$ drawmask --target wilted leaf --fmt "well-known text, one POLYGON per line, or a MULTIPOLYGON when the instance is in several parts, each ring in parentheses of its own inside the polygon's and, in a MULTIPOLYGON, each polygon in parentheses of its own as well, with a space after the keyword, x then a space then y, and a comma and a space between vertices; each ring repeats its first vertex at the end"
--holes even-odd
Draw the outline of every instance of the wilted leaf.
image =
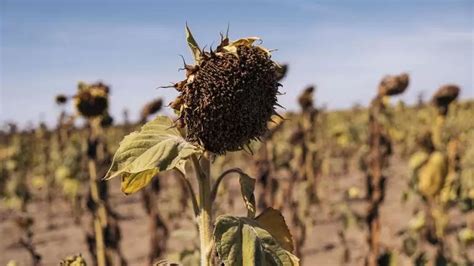
POLYGON ((463 229, 459 231, 458 236, 459 240, 465 245, 470 245, 468 244, 474 243, 474 230, 473 230, 469 228, 463 228, 463 229))
POLYGON ((414 171, 416 171, 417 170, 427 162, 429 158, 429 154, 423 151, 418 151, 410 157, 409 162, 409 167, 414 171))
POLYGON ((74 256, 69 256, 67 257, 63 260, 60 263, 61 266, 85 266, 87 265, 85 261, 82 257, 81 255, 76 255, 74 256))
POLYGON ((431 197, 440 191, 448 170, 447 165, 447 160, 444 154, 440 152, 433 152, 429 158, 426 164, 421 167, 418 173, 418 181, 419 179, 418 187, 420 191, 423 195, 427 197, 431 197))
POLYGON ((284 218, 280 211, 276 210, 272 208, 268 208, 264 211, 257 217, 255 219, 261 227, 270 233, 278 242, 282 247, 292 253, 294 249, 292 236, 288 228, 284 218))
POLYGON ((423 212, 419 212, 414 216, 416 217, 411 218, 408 223, 410 230, 417 231, 423 229, 426 224, 425 216, 423 212))
POLYGON ((410 236, 409 236, 403 240, 403 250, 406 255, 410 257, 414 255, 416 253, 418 244, 416 239, 414 237, 410 236))
POLYGON ((185 140, 177 129, 173 127, 173 122, 168 118, 163 116, 159 116, 154 120, 149 122, 144 125, 139 132, 134 132, 125 137, 121 142, 119 147, 116 152, 111 167, 106 175, 105 179, 110 179, 117 176, 122 175, 122 191, 127 194, 135 192, 147 185, 151 180, 153 176, 160 172, 170 170, 178 166, 182 166, 184 161, 192 155, 202 152, 198 148, 185 140))
POLYGON ((243 173, 241 173, 240 176, 239 181, 240 183, 242 196, 248 212, 247 216, 250 218, 254 218, 255 216, 256 210, 256 206, 254 193, 255 185, 256 180, 243 173))
POLYGON ((299 265, 299 259, 281 246, 277 240, 266 230, 259 225, 257 221, 244 217, 220 216, 217 220, 214 235, 217 251, 224 264, 228 266, 253 265, 299 265))

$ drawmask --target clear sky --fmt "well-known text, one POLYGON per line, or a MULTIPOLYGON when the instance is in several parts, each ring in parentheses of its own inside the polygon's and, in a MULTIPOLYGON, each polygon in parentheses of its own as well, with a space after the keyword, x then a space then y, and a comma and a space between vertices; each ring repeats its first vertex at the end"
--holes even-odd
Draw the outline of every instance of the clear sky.
POLYGON ((177 94, 171 89, 154 89, 182 79, 185 74, 177 70, 182 66, 180 53, 191 63, 191 55, 185 43, 184 26, 187 21, 201 46, 219 43, 219 31, 225 31, 230 22, 230 37, 260 36, 266 47, 278 49, 272 57, 277 61, 290 64, 290 69, 282 90, 287 93, 279 99, 288 109, 296 109, 296 96, 308 84, 317 84, 317 103, 333 108, 349 107, 355 103, 367 104, 383 75, 406 71, 412 76, 409 90, 401 97, 408 102, 414 102, 418 93, 423 90, 428 98, 437 88, 446 83, 456 83, 462 87, 462 98, 473 98, 473 46, 473 1, 440 0, 358 1, 304 1, 300 0, 270 1, 96 1, 74 0, 40 1, 0 0, 1 33, 0 76, 1 80, 0 99, 0 123, 12 120, 24 125, 29 121, 36 123, 40 120, 54 122, 59 111, 54 102, 54 96, 59 93, 74 95, 78 81, 94 82, 101 79, 112 87, 111 112, 120 121, 123 107, 130 109, 131 119, 135 120, 142 105, 152 98, 163 96, 168 103, 177 94))

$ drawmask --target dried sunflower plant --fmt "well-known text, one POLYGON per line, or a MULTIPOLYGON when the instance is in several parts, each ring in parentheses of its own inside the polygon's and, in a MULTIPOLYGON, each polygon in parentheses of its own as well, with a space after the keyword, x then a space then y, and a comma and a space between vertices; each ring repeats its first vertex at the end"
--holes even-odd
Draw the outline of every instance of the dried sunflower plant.
POLYGON ((369 108, 369 117, 368 140, 369 152, 367 156, 367 191, 368 207, 366 221, 369 232, 367 240, 369 245, 369 252, 366 258, 366 265, 371 266, 375 266, 388 255, 392 258, 390 251, 382 253, 381 238, 381 226, 380 209, 385 198, 386 191, 385 186, 387 178, 386 171, 389 163, 389 159, 392 154, 392 141, 388 130, 392 125, 392 116, 389 110, 389 101, 390 97, 402 94, 407 88, 409 84, 409 76, 405 73, 398 75, 384 77, 379 85, 377 95, 372 101, 369 108))
POLYGON ((107 183, 99 181, 99 177, 102 170, 100 166, 108 161, 108 157, 106 145, 104 138, 105 134, 104 129, 112 123, 112 119, 108 113, 110 88, 101 82, 90 84, 79 82, 77 89, 77 93, 74 97, 74 104, 78 114, 87 121, 87 147, 86 151, 89 176, 89 189, 86 204, 90 214, 90 222, 86 237, 88 247, 93 259, 94 265, 104 266, 107 265, 126 265, 127 263, 124 256, 121 251, 120 246, 121 234, 118 220, 111 207, 108 190, 107 183))
POLYGON ((221 41, 215 50, 205 51, 198 46, 188 27, 186 27, 187 42, 191 50, 195 61, 195 65, 185 65, 186 79, 173 85, 180 95, 170 104, 179 117, 174 121, 164 116, 159 116, 144 125, 139 131, 131 133, 122 140, 115 155, 110 169, 104 178, 109 179, 121 176, 121 190, 126 194, 134 193, 148 185, 157 173, 174 170, 186 182, 198 227, 200 240, 201 265, 223 264, 228 265, 299 265, 299 259, 292 254, 293 248, 292 238, 282 214, 273 208, 267 208, 257 216, 254 196, 255 180, 237 168, 228 169, 219 175, 211 176, 211 160, 217 156, 225 156, 226 152, 242 150, 253 140, 257 140, 267 132, 267 124, 276 113, 279 78, 280 66, 272 60, 270 51, 255 44, 260 38, 253 37, 230 41, 228 37, 221 35, 221 41), (242 195, 247 211, 247 217, 222 215, 214 219, 213 207, 221 180, 231 174, 238 174, 242 195), (186 162, 192 163, 194 175, 186 173, 186 162), (192 183, 193 175, 197 180, 199 190, 195 193, 192 183))

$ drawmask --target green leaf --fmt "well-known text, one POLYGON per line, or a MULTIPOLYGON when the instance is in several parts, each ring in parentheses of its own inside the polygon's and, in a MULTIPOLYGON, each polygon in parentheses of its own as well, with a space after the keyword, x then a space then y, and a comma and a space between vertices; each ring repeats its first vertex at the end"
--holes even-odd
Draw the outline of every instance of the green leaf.
POLYGON ((142 172, 133 174, 127 173, 122 174, 122 178, 121 187, 122 192, 126 194, 131 194, 136 192, 142 188, 149 184, 153 177, 157 174, 158 170, 156 169, 149 169, 151 170, 146 170, 142 172))
POLYGON ((121 187, 123 192, 127 194, 133 193, 146 186, 157 173, 177 168, 181 169, 186 159, 192 155, 202 152, 199 148, 188 142, 182 137, 178 129, 174 128, 173 122, 167 117, 163 116, 159 116, 155 119, 145 124, 139 132, 134 132, 126 136, 121 142, 115 154, 111 167, 105 177, 105 179, 110 179, 122 175, 122 181, 121 187))
POLYGON ((198 62, 200 59, 201 55, 201 51, 191 32, 191 31, 187 25, 187 23, 185 28, 186 32, 186 40, 193 54, 193 55, 195 62, 198 62))
POLYGON ((244 173, 240 173, 239 181, 241 189, 241 193, 245 204, 247 209, 247 215, 250 219, 255 217, 256 210, 256 206, 254 193, 255 187, 255 182, 256 182, 254 178, 252 178, 244 173))
POLYGON ((224 215, 217 218, 214 234, 216 248, 220 258, 225 265, 230 266, 253 265, 299 265, 299 259, 281 246, 277 240, 266 230, 260 226, 258 222, 252 219, 244 217, 236 217, 224 215))

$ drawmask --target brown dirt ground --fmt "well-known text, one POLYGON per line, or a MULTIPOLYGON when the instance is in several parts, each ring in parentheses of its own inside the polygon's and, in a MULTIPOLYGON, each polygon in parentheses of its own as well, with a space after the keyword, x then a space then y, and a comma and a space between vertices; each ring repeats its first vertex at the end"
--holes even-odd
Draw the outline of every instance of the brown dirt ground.
MULTIPOLYGON (((316 224, 308 231, 307 242, 303 250, 304 258, 303 265, 363 265, 368 248, 366 242, 366 228, 351 227, 346 234, 350 257, 350 263, 342 263, 343 248, 337 233, 342 227, 342 223, 331 210, 334 204, 342 202, 344 193, 350 186, 356 186, 364 193, 365 178, 359 171, 352 171, 354 174, 321 177, 319 184, 323 203, 312 208, 311 215, 316 224)), ((48 218, 47 203, 44 199, 37 199, 29 205, 28 210, 34 217, 34 244, 43 258, 42 265, 57 265, 60 260, 69 255, 82 253, 86 260, 91 261, 84 238, 84 228, 75 224, 69 210, 68 204, 63 199, 57 199, 52 203, 53 215, 48 218)), ((405 228, 415 209, 423 206, 414 194, 406 204, 401 203, 402 192, 406 187, 408 171, 405 162, 393 158, 388 174, 387 194, 381 210, 382 224, 382 243, 387 248, 400 250, 402 242, 398 232, 405 228)), ((119 190, 119 179, 110 182, 112 207, 124 218, 119 222, 123 237, 121 246, 130 265, 146 265, 148 248, 148 219, 142 206, 139 193, 125 197, 119 190)), ((20 234, 12 219, 14 213, 0 206, 0 265, 6 265, 8 261, 15 260, 20 265, 31 265, 29 254, 17 244, 20 234)), ((189 207, 186 212, 172 224, 168 224, 172 233, 168 246, 168 254, 197 245, 196 227, 192 225, 191 210, 189 207)), ((176 196, 176 183, 169 178, 164 188, 163 201, 159 203, 162 211, 170 213, 168 207, 173 205, 170 199, 176 196)), ((450 227, 456 229, 464 223, 466 217, 453 210, 450 214, 450 227)), ((364 215, 366 206, 363 200, 349 202, 352 211, 364 215)), ((241 206, 238 194, 238 187, 236 183, 228 183, 230 193, 236 197, 236 205, 241 206)), ((397 265, 412 265, 410 259, 399 253, 397 265)), ((241 207, 228 212, 243 215, 245 211, 241 207)), ((455 231, 448 236, 450 242, 455 243, 455 231)), ((469 250, 469 257, 474 258, 474 247, 469 250)), ((290 220, 287 211, 285 211, 286 221, 290 220)), ((225 202, 220 208, 229 208, 225 202)))

